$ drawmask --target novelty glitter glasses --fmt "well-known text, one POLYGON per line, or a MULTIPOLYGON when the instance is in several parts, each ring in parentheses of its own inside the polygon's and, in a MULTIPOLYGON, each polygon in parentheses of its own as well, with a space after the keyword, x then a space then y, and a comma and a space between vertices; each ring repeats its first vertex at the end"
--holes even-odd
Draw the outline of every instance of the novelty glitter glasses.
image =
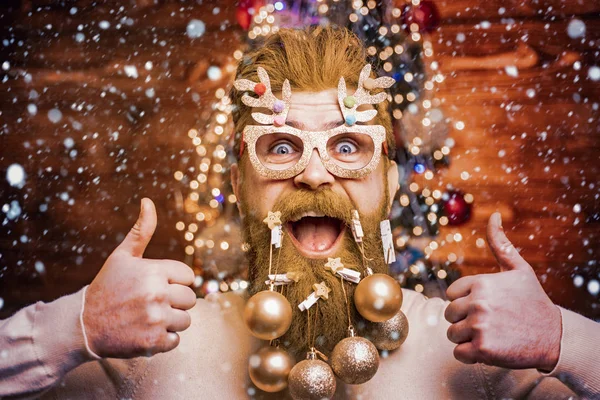
POLYGON ((244 79, 236 80, 234 84, 237 90, 254 92, 259 98, 252 97, 246 93, 242 97, 242 102, 249 107, 267 108, 273 113, 252 112, 252 118, 261 125, 247 125, 244 129, 240 157, 246 144, 252 165, 260 174, 270 179, 288 179, 301 173, 307 166, 314 149, 318 150, 322 163, 329 172, 341 178, 357 179, 369 174, 376 168, 380 160, 382 147, 387 155, 385 127, 378 125, 360 125, 356 122, 368 122, 378 114, 376 108, 358 112, 358 106, 365 104, 377 104, 385 100, 388 94, 384 91, 374 95, 369 94, 371 90, 390 87, 395 81, 391 77, 370 78, 371 67, 368 63, 361 71, 356 91, 351 95, 347 95, 345 80, 341 77, 338 84, 338 100, 345 124, 326 131, 302 131, 285 124, 290 105, 291 91, 289 81, 285 80, 282 87, 282 101, 272 94, 269 76, 262 67, 256 68, 260 83, 244 79))

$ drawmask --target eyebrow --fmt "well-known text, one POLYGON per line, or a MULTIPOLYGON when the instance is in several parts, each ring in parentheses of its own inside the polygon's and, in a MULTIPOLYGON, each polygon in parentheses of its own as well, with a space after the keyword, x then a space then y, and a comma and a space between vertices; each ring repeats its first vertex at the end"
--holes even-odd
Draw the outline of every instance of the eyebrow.
MULTIPOLYGON (((331 121, 323 125, 323 129, 321 130, 328 130, 334 128, 345 123, 344 122, 343 120, 339 119, 340 120, 331 121)), ((306 125, 300 121, 288 120, 287 119, 286 124, 287 125, 297 129, 306 130, 306 125)))

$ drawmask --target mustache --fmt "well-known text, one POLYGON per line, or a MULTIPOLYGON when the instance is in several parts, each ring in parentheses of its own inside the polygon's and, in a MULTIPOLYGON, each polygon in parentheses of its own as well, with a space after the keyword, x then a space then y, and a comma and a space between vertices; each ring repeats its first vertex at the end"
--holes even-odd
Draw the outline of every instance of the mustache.
POLYGON ((282 196, 274 203, 274 210, 281 212, 281 218, 282 224, 300 219, 306 213, 311 211, 323 214, 326 216, 338 219, 342 221, 349 227, 352 223, 352 210, 357 209, 349 199, 329 189, 320 189, 316 191, 304 189, 300 189, 282 196))

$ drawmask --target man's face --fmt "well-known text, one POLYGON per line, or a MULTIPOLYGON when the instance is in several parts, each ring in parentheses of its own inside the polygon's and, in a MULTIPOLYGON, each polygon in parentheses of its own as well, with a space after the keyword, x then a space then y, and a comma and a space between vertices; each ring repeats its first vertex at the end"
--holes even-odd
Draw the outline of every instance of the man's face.
MULTIPOLYGON (((310 294, 312 284, 324 280, 333 291, 328 301, 320 301, 320 316, 331 325, 318 334, 336 338, 333 343, 323 344, 322 351, 342 338, 348 326, 345 303, 339 278, 324 269, 323 265, 329 257, 340 257, 346 266, 363 272, 364 267, 358 246, 354 243, 349 226, 352 208, 358 210, 366 237, 365 244, 366 256, 375 260, 370 265, 376 272, 385 272, 382 255, 380 236, 378 232, 379 222, 387 216, 391 199, 398 187, 397 170, 394 162, 386 163, 382 160, 372 173, 359 179, 343 179, 332 174, 323 166, 319 153, 314 150, 306 169, 296 176, 285 180, 272 180, 259 174, 246 157, 239 165, 232 166, 232 184, 239 201, 244 227, 244 239, 250 244, 250 278, 253 292, 264 290, 268 272, 270 236, 268 228, 262 221, 270 211, 281 211, 285 234, 282 248, 273 252, 273 272, 299 272, 303 274, 300 282, 289 285, 284 293, 291 303, 295 314, 290 333, 284 337, 292 348, 305 346, 304 330, 306 322, 305 316, 298 312, 297 304, 310 294)), ((286 124, 305 131, 324 131, 343 124, 343 117, 338 104, 336 89, 315 93, 301 92, 293 93, 286 124)), ((346 283, 346 289, 350 301, 353 287, 346 283)))

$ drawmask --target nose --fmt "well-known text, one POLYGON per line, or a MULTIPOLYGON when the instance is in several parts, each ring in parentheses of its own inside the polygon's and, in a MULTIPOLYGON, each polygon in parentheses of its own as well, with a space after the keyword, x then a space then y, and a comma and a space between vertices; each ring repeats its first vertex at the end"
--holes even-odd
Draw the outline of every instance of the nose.
POLYGON ((304 170, 294 178, 294 182, 297 187, 307 189, 316 190, 324 185, 328 186, 333 184, 335 178, 324 166, 319 155, 318 151, 314 149, 308 164, 304 170))

